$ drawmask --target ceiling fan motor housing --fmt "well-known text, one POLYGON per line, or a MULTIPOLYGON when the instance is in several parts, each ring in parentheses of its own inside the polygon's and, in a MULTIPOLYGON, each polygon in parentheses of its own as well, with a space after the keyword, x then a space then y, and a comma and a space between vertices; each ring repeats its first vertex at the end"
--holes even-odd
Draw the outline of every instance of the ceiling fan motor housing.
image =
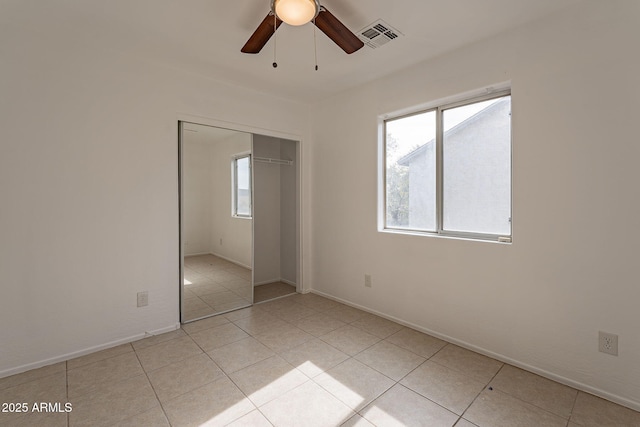
POLYGON ((324 7, 319 5, 319 0, 271 0, 271 10, 259 25, 241 50, 241 52, 251 54, 258 54, 283 22, 293 25, 302 25, 312 21, 315 26, 319 29, 330 39, 348 54, 355 52, 364 46, 364 42, 361 40, 324 7), (284 16, 286 8, 280 9, 285 5, 289 6, 294 5, 294 13, 296 3, 298 6, 302 5, 302 10, 306 10, 306 15, 302 14, 302 18, 295 22, 289 22, 288 17, 284 16))
POLYGON ((319 0, 271 0, 271 11, 281 20, 290 25, 298 26, 303 25, 315 19, 320 11, 320 7, 319 0))

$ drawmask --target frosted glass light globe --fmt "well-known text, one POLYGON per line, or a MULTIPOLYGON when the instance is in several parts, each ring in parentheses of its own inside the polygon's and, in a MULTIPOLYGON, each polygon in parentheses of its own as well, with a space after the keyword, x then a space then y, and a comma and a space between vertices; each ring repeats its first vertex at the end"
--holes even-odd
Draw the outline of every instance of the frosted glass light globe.
POLYGON ((275 12, 279 19, 290 25, 297 26, 303 25, 311 21, 316 15, 318 6, 315 0, 275 0, 275 12))

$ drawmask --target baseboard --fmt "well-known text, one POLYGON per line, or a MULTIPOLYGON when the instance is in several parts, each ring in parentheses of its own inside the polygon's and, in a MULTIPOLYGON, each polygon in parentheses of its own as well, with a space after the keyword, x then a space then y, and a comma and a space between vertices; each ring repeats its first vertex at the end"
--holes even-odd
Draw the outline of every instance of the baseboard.
POLYGON ((293 286, 297 288, 297 283, 293 281, 287 280, 282 278, 279 280, 283 283, 293 286))
POLYGON ((254 283, 254 287, 275 283, 281 282, 295 287, 297 288, 297 284, 295 282, 280 278, 275 278, 273 279, 267 280, 254 283))
POLYGON ((202 255, 213 255, 220 258, 230 262, 241 267, 251 270, 253 268, 250 266, 248 266, 237 261, 221 255, 213 252, 209 252, 211 253, 206 253, 202 255))
POLYGON ((180 323, 175 323, 175 324, 162 328, 150 331, 145 332, 146 337, 147 336, 152 336, 159 335, 165 333, 174 331, 180 328, 180 323))
POLYGON ((185 258, 199 256, 208 255, 212 254, 208 252, 200 252, 202 253, 198 253, 186 254, 184 256, 185 258))
POLYGON ((148 337, 176 330, 180 328, 180 323, 155 330, 149 331, 99 345, 47 359, 23 365, 6 370, 0 371, 0 378, 6 377, 57 363, 62 362, 89 354, 135 341, 148 337))
POLYGON ((267 300, 258 302, 253 304, 255 306, 265 303, 268 303, 277 300, 287 298, 298 294, 296 293, 292 293, 290 294, 284 295, 277 297, 272 298, 267 300))
POLYGON ((253 286, 255 287, 269 284, 276 283, 280 281, 281 280, 277 278, 275 279, 271 279, 263 281, 257 282, 255 282, 253 286))
POLYGON ((396 317, 388 315, 358 304, 312 289, 310 292, 347 305, 387 319, 432 336, 467 349, 484 355, 533 373, 568 386, 594 395, 637 411, 640 411, 640 403, 611 393, 606 391, 553 373, 503 355, 466 342, 455 338, 420 326, 396 317))

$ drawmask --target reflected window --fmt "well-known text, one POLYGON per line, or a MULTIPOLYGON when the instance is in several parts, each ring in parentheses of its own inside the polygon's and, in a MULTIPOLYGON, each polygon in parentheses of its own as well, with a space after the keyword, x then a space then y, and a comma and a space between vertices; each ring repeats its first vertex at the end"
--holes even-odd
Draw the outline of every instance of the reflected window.
POLYGON ((232 180, 232 215, 236 217, 247 218, 251 218, 252 214, 252 209, 251 202, 252 198, 251 191, 251 154, 242 154, 234 157, 232 163, 232 171, 233 175, 232 180))

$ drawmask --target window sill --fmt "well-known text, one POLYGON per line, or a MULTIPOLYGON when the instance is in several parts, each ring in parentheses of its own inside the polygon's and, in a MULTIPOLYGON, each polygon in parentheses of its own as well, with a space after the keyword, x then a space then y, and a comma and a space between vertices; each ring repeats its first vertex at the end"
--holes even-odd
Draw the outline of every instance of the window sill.
POLYGON ((451 233, 440 233, 428 231, 422 231, 398 229, 386 228, 382 228, 377 231, 382 233, 428 237, 450 239, 467 241, 480 242, 493 243, 505 245, 512 245, 512 236, 474 235, 466 235, 451 233), (502 239, 509 239, 507 241, 502 239))

